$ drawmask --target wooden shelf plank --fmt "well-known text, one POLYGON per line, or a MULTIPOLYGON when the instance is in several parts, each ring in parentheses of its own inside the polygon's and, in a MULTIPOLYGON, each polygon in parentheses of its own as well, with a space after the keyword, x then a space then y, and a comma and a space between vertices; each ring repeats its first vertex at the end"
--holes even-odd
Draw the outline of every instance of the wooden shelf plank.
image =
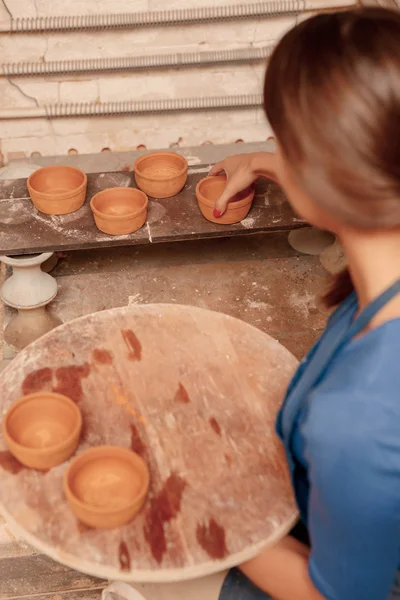
POLYGON ((118 186, 135 186, 132 172, 117 172, 93 174, 88 174, 88 190, 86 203, 78 212, 63 216, 48 216, 38 212, 34 207, 29 197, 24 179, 12 181, 0 181, 0 255, 13 255, 52 251, 75 250, 193 240, 287 230, 305 226, 301 219, 296 218, 279 187, 270 181, 260 180, 257 185, 256 194, 251 211, 245 220, 235 225, 220 225, 211 223, 204 219, 199 210, 195 194, 195 188, 198 181, 205 176, 204 168, 191 169, 186 186, 178 196, 166 199, 150 199, 147 225, 134 234, 121 236, 110 236, 102 233, 95 226, 89 204, 91 197, 100 190, 118 186))

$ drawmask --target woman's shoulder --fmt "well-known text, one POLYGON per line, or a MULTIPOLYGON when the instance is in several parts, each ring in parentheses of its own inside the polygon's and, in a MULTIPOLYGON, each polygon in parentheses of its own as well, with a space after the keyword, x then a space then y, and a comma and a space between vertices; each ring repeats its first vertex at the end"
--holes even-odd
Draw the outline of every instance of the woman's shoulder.
POLYGON ((360 450, 389 442, 398 453, 400 469, 400 318, 372 330, 362 337, 352 341, 335 359, 322 381, 313 390, 309 396, 303 422, 304 434, 311 440, 328 442, 333 445, 348 443, 353 453, 357 443, 360 450))
POLYGON ((346 345, 332 364, 332 369, 328 371, 324 386, 328 389, 339 385, 339 388, 350 388, 353 392, 376 393, 381 395, 384 390, 395 392, 396 398, 400 392, 400 318, 384 323, 376 328, 372 329, 360 337, 352 340, 346 345))

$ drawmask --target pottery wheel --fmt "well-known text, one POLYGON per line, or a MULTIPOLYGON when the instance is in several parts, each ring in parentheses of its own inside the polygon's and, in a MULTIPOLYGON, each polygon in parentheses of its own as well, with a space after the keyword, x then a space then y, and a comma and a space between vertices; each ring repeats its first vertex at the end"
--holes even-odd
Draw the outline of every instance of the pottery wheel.
POLYGON ((68 509, 62 490, 62 481, 67 465, 63 464, 45 473, 25 469, 10 456, 0 436, 0 509, 11 525, 35 547, 63 564, 95 576, 130 581, 170 581, 202 576, 230 567, 252 557, 287 533, 297 516, 283 450, 274 432, 276 413, 297 361, 284 347, 264 333, 240 321, 221 314, 186 306, 146 305, 121 308, 86 316, 51 332, 24 350, 0 376, 0 406, 3 413, 20 395, 42 390, 53 390, 68 395, 78 403, 84 416, 84 429, 78 452, 97 445, 114 444, 135 450, 147 461, 151 474, 150 494, 142 511, 132 523, 117 530, 91 530, 79 523, 68 509))

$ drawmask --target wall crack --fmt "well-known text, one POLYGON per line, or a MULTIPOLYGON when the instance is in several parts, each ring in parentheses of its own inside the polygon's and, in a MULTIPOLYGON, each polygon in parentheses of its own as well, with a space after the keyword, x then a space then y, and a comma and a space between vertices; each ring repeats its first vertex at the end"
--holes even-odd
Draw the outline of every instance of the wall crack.
POLYGON ((20 94, 26 98, 34 102, 37 107, 39 107, 39 103, 37 99, 35 97, 31 96, 23 91, 20 87, 19 85, 18 85, 14 82, 8 77, 6 78, 9 84, 10 84, 19 91, 20 94))
POLYGON ((2 3, 4 7, 11 19, 13 19, 13 16, 5 0, 1 0, 2 3))

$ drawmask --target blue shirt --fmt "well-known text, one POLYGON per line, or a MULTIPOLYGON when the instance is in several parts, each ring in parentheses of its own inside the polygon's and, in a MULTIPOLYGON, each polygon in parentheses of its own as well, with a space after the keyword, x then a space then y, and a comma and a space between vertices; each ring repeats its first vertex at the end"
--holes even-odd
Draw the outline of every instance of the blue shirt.
POLYGON ((277 430, 285 445, 297 501, 302 518, 308 529, 311 541, 310 576, 317 589, 329 600, 387 600, 400 564, 400 319, 387 322, 358 338, 349 340, 332 355, 332 350, 348 331, 357 311, 357 297, 353 293, 331 317, 325 332, 300 366, 289 388, 284 404, 278 417, 277 430))

